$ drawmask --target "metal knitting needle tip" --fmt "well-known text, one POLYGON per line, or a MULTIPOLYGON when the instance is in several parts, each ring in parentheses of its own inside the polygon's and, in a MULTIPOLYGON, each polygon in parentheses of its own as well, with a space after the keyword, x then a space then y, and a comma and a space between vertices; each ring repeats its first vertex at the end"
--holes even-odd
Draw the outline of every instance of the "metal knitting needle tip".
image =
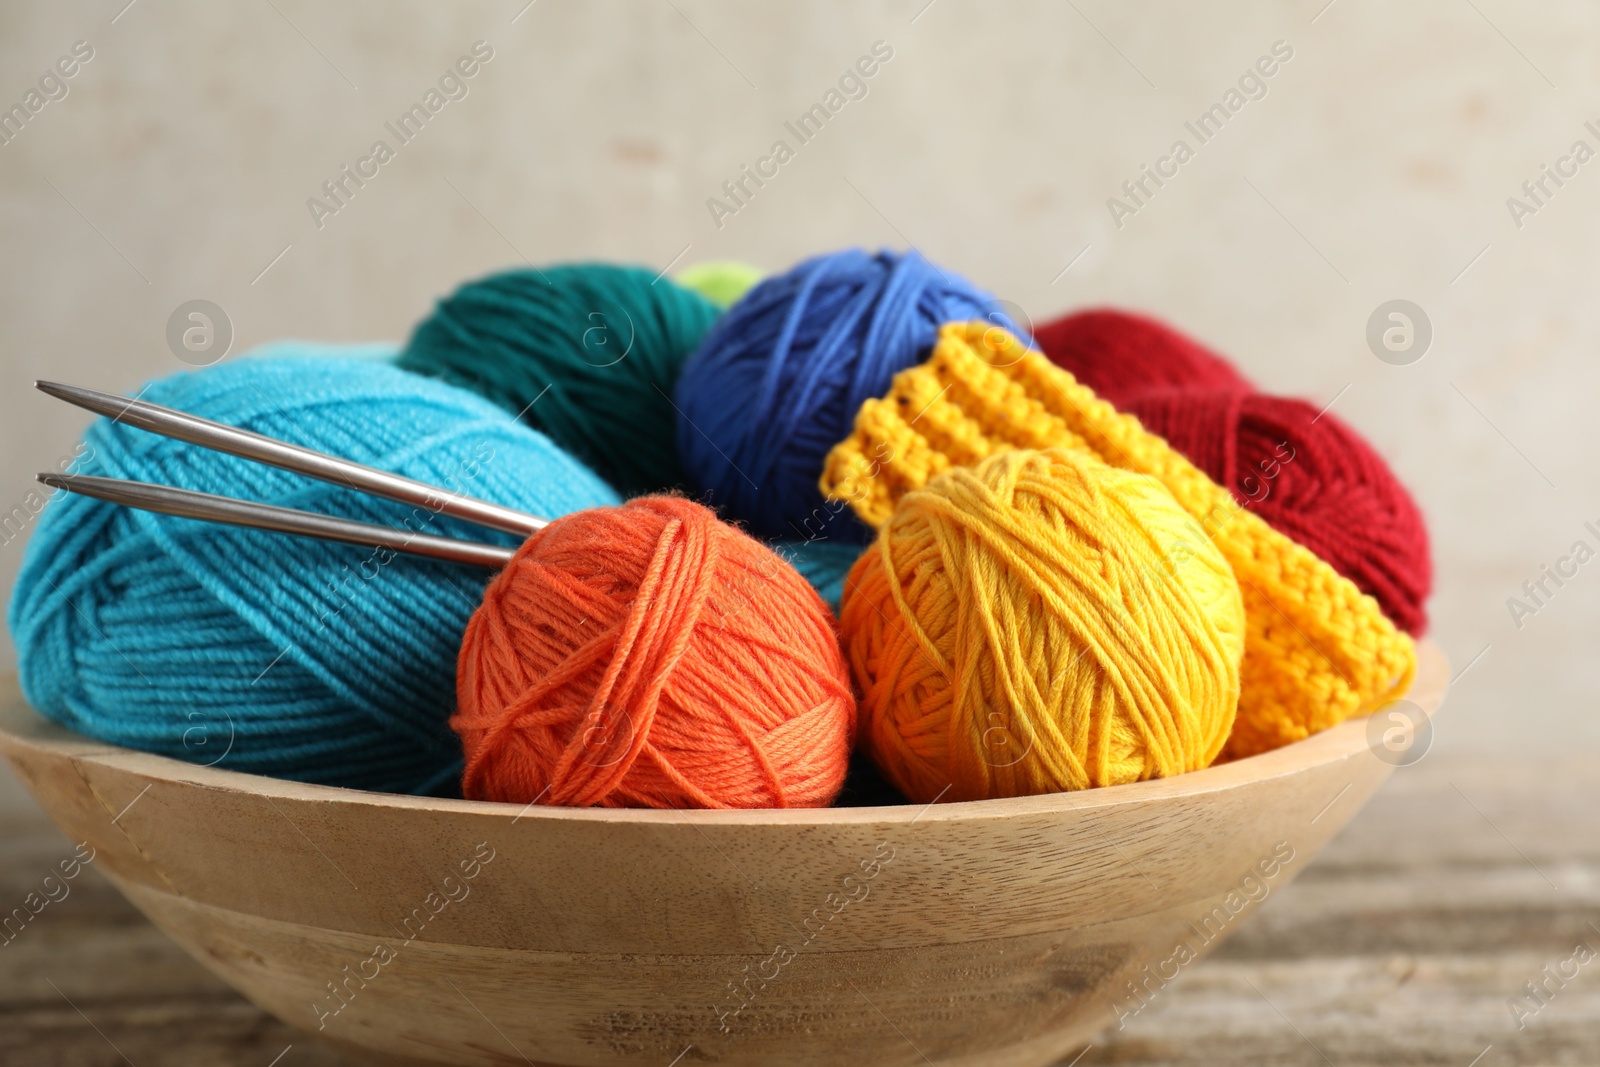
POLYGON ((327 454, 152 403, 92 389, 41 380, 34 385, 41 392, 119 422, 157 434, 429 510, 526 537, 547 525, 547 520, 508 507, 453 492, 327 454))
POLYGON ((181 517, 395 551, 423 557, 498 569, 503 568, 515 554, 514 548, 421 534, 336 517, 154 484, 94 476, 39 473, 35 478, 47 486, 142 510, 181 517))

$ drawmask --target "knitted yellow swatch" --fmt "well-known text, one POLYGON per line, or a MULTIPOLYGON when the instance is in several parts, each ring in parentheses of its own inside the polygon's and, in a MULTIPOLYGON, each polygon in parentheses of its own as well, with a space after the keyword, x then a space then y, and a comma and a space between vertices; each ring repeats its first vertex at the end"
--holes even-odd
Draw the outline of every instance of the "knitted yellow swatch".
POLYGON ((1408 688, 1416 666, 1413 642, 1384 616, 1376 603, 1307 549, 1268 526, 1170 446, 1004 330, 985 322, 944 325, 929 361, 897 374, 886 398, 867 400, 857 415, 853 434, 830 451, 820 485, 827 497, 848 503, 869 526, 883 526, 899 498, 948 468, 973 465, 989 455, 1013 449, 1082 448, 1098 455, 1111 466, 1155 476, 1198 523, 1233 568, 1245 604, 1246 630, 1239 710, 1224 755, 1240 757, 1276 748, 1381 706, 1408 688))

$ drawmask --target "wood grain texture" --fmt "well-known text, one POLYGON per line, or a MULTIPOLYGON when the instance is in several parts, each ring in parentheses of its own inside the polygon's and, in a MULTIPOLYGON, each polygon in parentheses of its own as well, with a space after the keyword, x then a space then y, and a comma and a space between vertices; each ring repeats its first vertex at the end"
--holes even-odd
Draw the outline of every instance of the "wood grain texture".
MULTIPOLYGON (((356 1045, 447 1062, 634 1063, 835 1063, 1047 1064, 1076 1055, 1110 1017, 1140 1003, 1127 983, 1140 980, 1152 1001, 1128 1022, 1128 1034, 1175 1002, 1199 963, 1169 986, 1144 975, 1182 940, 1203 954, 1241 927, 1257 882, 1271 909, 1290 879, 1381 783, 1389 769, 1366 750, 1360 723, 1275 754, 1171 780, 1065 796, 940 807, 737 813, 573 812, 386 797, 250 779, 67 739, 12 710, 6 754, 60 825, 98 850, 81 886, 104 875, 206 967, 282 1018, 356 1045), (772 964, 778 945, 793 951, 769 983, 751 982, 741 1012, 727 985, 772 964), (1251 874, 1282 841, 1295 856, 1271 875, 1251 874), (462 865, 487 840, 494 853, 469 880, 462 865), (343 981, 345 1005, 323 988, 343 981), (394 959, 370 963, 380 944, 394 959)), ((1443 661, 1432 655, 1417 700, 1431 705, 1443 691, 1443 661)), ((41 1012, 59 1012, 72 990, 46 986, 41 1012)), ((31 927, 0 952, 1 967, 39 934, 31 927)), ((226 999, 218 986, 155 999, 170 1006, 198 995, 226 999)), ((70 897, 38 916, 39 925, 78 906, 70 897)))
MULTIPOLYGON (((1600 973, 1587 969, 1519 1032, 1504 1002, 1547 963, 1564 958, 1576 938, 1600 939, 1586 924, 1600 917, 1600 778, 1584 763, 1438 764, 1431 758, 1397 774, 1291 886, 1273 894, 1235 936, 1126 1024, 1097 1035, 1079 1064, 1327 1067, 1296 1026, 1340 1067, 1381 1064, 1463 1067, 1491 1044, 1478 1067, 1593 1063, 1600 1044, 1600 973), (1457 786, 1508 836, 1503 837, 1464 800, 1457 786), (1546 883, 1529 861, 1551 876, 1559 890, 1546 883)), ((292 1044, 277 1067, 352 1067, 370 1062, 282 1024, 232 992, 144 919, 91 864, 63 903, 51 905, 25 935, 0 952, 0 1063, 93 1067, 125 1065, 105 1039, 109 1037, 139 1067, 264 1067, 292 1044), (82 1017, 44 979, 49 978, 84 1011, 82 1017)), ((58 831, 39 821, 1 825, 0 901, 19 902, 73 845, 58 831)))

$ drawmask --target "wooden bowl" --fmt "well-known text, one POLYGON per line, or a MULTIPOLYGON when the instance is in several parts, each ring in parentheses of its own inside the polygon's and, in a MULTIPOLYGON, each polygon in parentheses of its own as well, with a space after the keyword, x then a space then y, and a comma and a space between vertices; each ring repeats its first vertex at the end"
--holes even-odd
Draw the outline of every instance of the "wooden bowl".
MULTIPOLYGON (((1278 751, 1170 779, 1064 794, 949 805, 720 812, 566 809, 413 798, 307 785, 208 768, 93 742, 44 722, 23 705, 13 682, 0 682, 0 748, 60 828, 94 849, 94 862, 159 928, 256 1004, 288 1022, 382 1057, 466 1064, 611 1065, 968 1065, 1038 1067, 1074 1056, 1101 1027, 1161 996, 1162 987, 1233 931, 1260 900, 1281 889, 1358 810, 1393 769, 1369 747, 1366 721, 1355 720, 1278 751)), ((1424 645, 1411 701, 1431 716, 1448 685, 1444 656, 1424 645)))

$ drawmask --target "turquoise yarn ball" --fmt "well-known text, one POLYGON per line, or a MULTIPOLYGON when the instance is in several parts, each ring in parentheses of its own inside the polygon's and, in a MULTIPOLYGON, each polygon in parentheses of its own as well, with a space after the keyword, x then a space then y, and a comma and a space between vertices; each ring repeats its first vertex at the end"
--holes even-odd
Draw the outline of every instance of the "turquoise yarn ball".
POLYGON ((716 319, 719 309, 703 296, 645 268, 601 263, 579 263, 496 273, 461 286, 416 327, 397 363, 404 369, 439 378, 481 394, 550 437, 628 496, 668 489, 685 483, 676 445, 676 411, 671 398, 683 363, 716 319))
MULTIPOLYGON (((60 492, 45 507, 26 551, 9 610, 24 694, 36 709, 73 730, 104 741, 200 763, 310 782, 402 793, 453 791, 462 753, 450 727, 459 643, 491 572, 364 548, 152 514, 60 492)), ((614 491, 555 445, 478 396, 380 363, 309 358, 251 359, 154 381, 142 398, 550 518, 620 501, 614 491)), ((517 538, 100 419, 88 429, 80 472, 165 484, 447 536, 514 544, 517 538)))

